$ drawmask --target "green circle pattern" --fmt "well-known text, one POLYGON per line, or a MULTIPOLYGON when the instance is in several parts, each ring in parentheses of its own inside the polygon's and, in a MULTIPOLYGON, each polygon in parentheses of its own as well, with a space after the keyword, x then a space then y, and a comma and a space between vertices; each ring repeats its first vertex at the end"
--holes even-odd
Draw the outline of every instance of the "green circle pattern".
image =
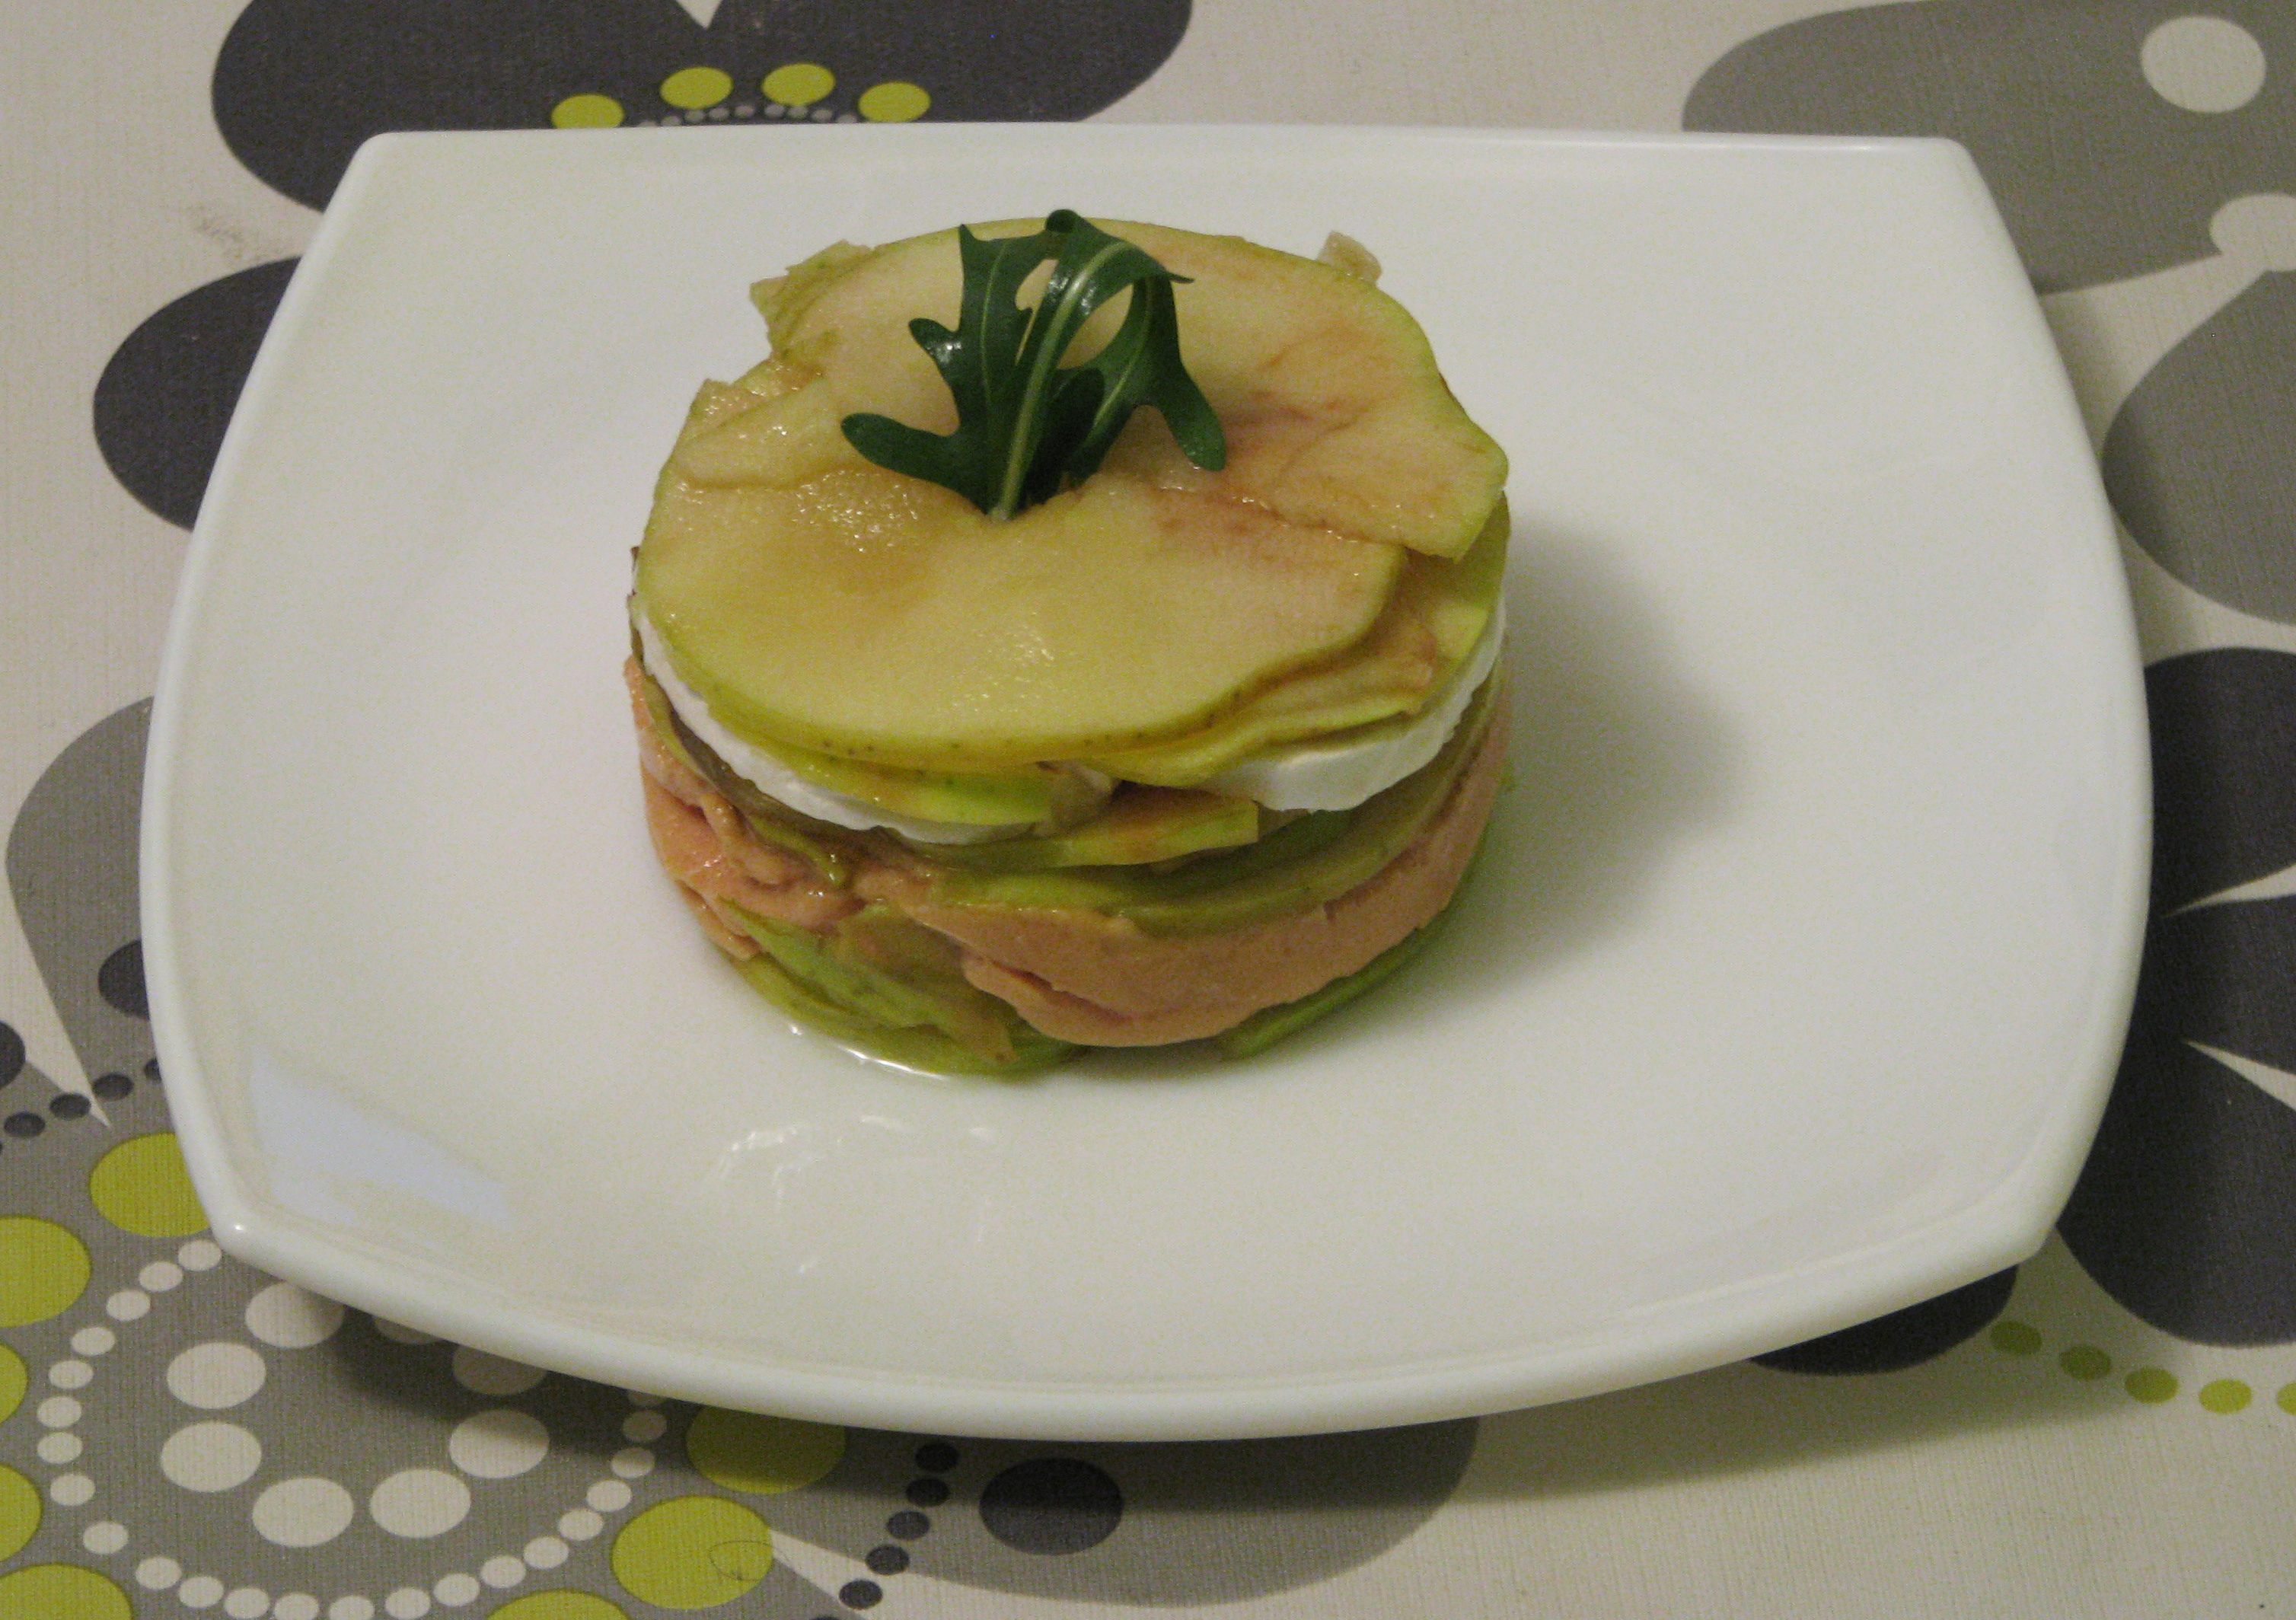
POLYGON ((23 1567, 0 1575, 0 1615, 24 1620, 132 1620, 133 1610, 126 1593, 113 1582, 95 1570, 71 1565, 45 1564, 23 1567))
POLYGON ((2148 1404, 2161 1404, 2173 1400, 2178 1392, 2178 1380, 2166 1370, 2156 1367, 2144 1367, 2132 1370, 2124 1380, 2124 1387, 2132 1398, 2148 1404))
POLYGON ((743 1596, 765 1576, 774 1564, 771 1533, 765 1520, 743 1505, 718 1497, 687 1495, 654 1503, 627 1523, 613 1542, 609 1560, 616 1578, 633 1597, 661 1608, 684 1610, 714 1608, 743 1596))
POLYGON ((551 117, 554 127, 561 128, 618 127, 624 120, 624 109, 612 98, 594 92, 567 96, 554 107, 551 117))
POLYGON ((733 91, 733 80, 720 69, 696 65, 671 73, 662 83, 660 93, 665 103, 688 110, 699 110, 722 102, 733 91))
POLYGON ((2197 1401, 2205 1411, 2222 1415, 2234 1413, 2243 1410, 2251 1404, 2252 1398, 2251 1387, 2243 1381, 2233 1379, 2220 1379, 2204 1385, 2198 1393, 2197 1401))
POLYGON ((2023 1322, 2004 1320, 1993 1324, 1988 1334, 1989 1340, 1996 1349, 2005 1354, 2021 1357, 2034 1354, 2041 1348, 2042 1337, 2037 1330, 2023 1322))
POLYGON ((726 1488, 749 1493, 778 1494, 809 1485, 828 1474, 842 1458, 846 1444, 846 1430, 839 1427, 707 1406, 695 1414, 685 1438, 689 1460, 704 1477, 726 1488))
POLYGON ((89 1172, 88 1193, 98 1212, 114 1225, 134 1235, 153 1238, 189 1237, 209 1224, 184 1165, 177 1137, 171 1132, 160 1132, 127 1139, 107 1151, 89 1172))
POLYGON ((23 1474, 0 1464, 0 1561, 12 1558, 27 1545, 37 1530, 42 1518, 41 1500, 37 1489, 23 1474))
MULTIPOLYGON (((2139 1366, 2127 1372, 2120 1384, 2129 1398, 2147 1405, 2164 1405, 2175 1401, 2184 1387, 2176 1375, 2161 1366, 2139 1366)), ((2201 1409, 2214 1415, 2231 1415, 2244 1411, 2256 1403, 2257 1390, 2238 1378, 2218 1378, 2202 1385, 2194 1395, 2201 1409)), ((2074 1344, 2062 1350, 2054 1360, 2065 1377, 2091 1384, 2106 1379, 2116 1370, 2112 1355, 2093 1344, 2074 1344)), ((1993 1323, 1988 1333, 1988 1343, 2001 1354, 2021 1358, 2035 1355, 2045 1346, 2040 1330, 2025 1322, 2005 1319, 1993 1323)), ((2282 1412, 2296 1417, 2296 1383, 2287 1383, 2275 1391, 2274 1403, 2282 1412)))
POLYGON ((626 1610, 603 1597, 574 1589, 554 1589, 521 1595, 493 1611, 488 1620, 630 1620, 626 1610))
POLYGON ((4 1420, 19 1408, 29 1387, 29 1373, 22 1359, 11 1346, 0 1343, 0 1420, 4 1420))
POLYGON ((67 1310, 85 1290, 92 1271, 87 1248, 73 1232, 57 1223, 31 1215, 0 1216, 0 1327, 24 1326, 47 1320, 67 1310))

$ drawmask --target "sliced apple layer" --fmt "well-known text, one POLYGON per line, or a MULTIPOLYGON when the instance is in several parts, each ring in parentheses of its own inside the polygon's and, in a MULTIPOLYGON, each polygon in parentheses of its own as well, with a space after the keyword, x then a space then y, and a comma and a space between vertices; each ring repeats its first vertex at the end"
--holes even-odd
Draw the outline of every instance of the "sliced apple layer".
POLYGON ((1233 765, 1270 749, 1394 722, 1418 713, 1473 650, 1496 607, 1501 589, 1510 525, 1506 503, 1500 501, 1474 545, 1456 562, 1415 554, 1409 558, 1392 597, 1370 633, 1335 659, 1280 678, 1250 694, 1214 721, 1169 742, 1103 753, 1085 762, 1122 780, 1186 787, 1206 783, 1233 765))
POLYGON ((1382 613, 1402 565, 1399 547, 1285 523, 1256 509, 1116 477, 1102 478, 1004 521, 992 521, 955 494, 873 467, 834 470, 789 488, 752 486, 711 488, 666 477, 639 556, 638 591, 679 675, 734 732, 862 760, 918 767, 984 767, 1077 757, 1161 740, 1203 724, 1245 691, 1288 671, 1328 659, 1361 639, 1382 613))
MULTIPOLYGON (((1401 305, 1357 274, 1242 241, 1126 222, 1098 222, 1190 281, 1176 287, 1182 358, 1222 423, 1228 448, 1226 469, 1208 473, 1188 464, 1153 412, 1136 414, 1110 457, 1110 469, 1260 506, 1286 520, 1447 557, 1460 556, 1479 533, 1505 479, 1505 456, 1450 395, 1419 325, 1401 305)), ((837 413, 876 412, 938 433, 956 424, 947 387, 907 331, 912 316, 956 323, 960 282, 955 232, 948 230, 862 252, 842 243, 753 290, 781 359, 817 374, 837 413)), ((1077 340, 1079 353, 1098 348, 1121 317, 1121 301, 1104 307, 1077 340)), ((982 237, 1028 233, 1037 222, 1015 221, 975 227, 982 237)))
MULTIPOLYGON (((1128 225, 1113 227, 1178 274, 1181 345, 1228 438, 1226 469, 1209 473, 1189 464, 1152 409, 1135 415, 1102 470, 1080 486, 998 521, 947 489, 868 463, 842 436, 847 413, 873 411, 933 431, 954 423, 947 387, 908 331, 914 316, 955 322, 960 278, 954 232, 872 250, 836 247, 756 290, 775 354, 735 384, 705 384, 662 477, 638 560, 636 591, 672 669, 728 731, 758 747, 880 768, 993 776, 1047 761, 1138 762, 1140 779, 1185 787, 1242 751, 1416 712, 1471 645, 1488 609, 1505 546, 1504 457, 1449 396, 1415 322, 1359 276, 1234 240, 1128 225)), ((1112 328, 1121 299, 1094 318, 1112 328)), ((1080 352, 1107 335, 1087 327, 1080 352)))

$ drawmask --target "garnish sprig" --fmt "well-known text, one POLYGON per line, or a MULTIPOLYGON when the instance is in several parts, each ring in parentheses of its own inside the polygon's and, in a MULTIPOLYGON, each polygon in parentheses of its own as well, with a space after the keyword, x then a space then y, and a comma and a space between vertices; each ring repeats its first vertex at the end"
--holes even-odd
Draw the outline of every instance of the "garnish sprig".
POLYGON ((1062 209, 1047 216, 1042 231, 1029 236, 985 240, 958 227, 963 285, 957 329, 919 316, 908 327, 951 390, 959 420, 955 432, 940 436, 875 413, 849 414, 840 423, 847 439, 871 462, 955 489, 994 519, 1004 519, 1095 473, 1133 412, 1144 404, 1159 410, 1190 462, 1208 470, 1225 466, 1226 442, 1218 417, 1182 363, 1173 285, 1189 279, 1167 270, 1144 250, 1062 209), (1100 306, 1128 289, 1130 299, 1119 329, 1098 353, 1076 366, 1059 364, 1088 319, 1100 306), (1024 309, 1017 301, 1021 286, 1046 258, 1054 264, 1039 300, 1024 309))

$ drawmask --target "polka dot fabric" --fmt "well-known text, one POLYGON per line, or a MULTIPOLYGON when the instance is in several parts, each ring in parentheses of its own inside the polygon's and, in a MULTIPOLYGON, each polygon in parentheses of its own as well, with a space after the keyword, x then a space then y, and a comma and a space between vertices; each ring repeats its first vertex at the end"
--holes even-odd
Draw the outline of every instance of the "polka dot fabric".
POLYGON ((2296 397, 2296 20, 2276 0, 1718 4, 1561 0, 1423 12, 1334 0, 1311 23, 1274 0, 1113 0, 1091 7, 1006 0, 215 0, 139 24, 134 93, 92 106, 77 86, 121 82, 118 41, 69 8, 35 8, 12 33, 19 127, 0 164, 42 310, 0 332, 10 380, 11 659, 0 671, 0 804, 10 903, 0 927, 0 1618, 100 1620, 184 1614, 249 1620, 633 1620, 1210 1612, 1251 1615, 1862 1614, 1880 1591, 1923 1616, 2275 1613, 2296 1576, 2284 1525, 2296 1420, 2296 472, 2284 448, 2296 397), (2128 543, 2155 729, 2156 890, 2136 1018, 2095 1151, 2052 1243, 2030 1260, 1917 1306, 1694 1379, 1555 1408, 1382 1433, 1201 1445, 1055 1445, 876 1431, 729 1411, 581 1381, 347 1308, 228 1258, 188 1182, 151 1043, 135 912, 135 803, 160 609, 239 389, 309 228, 360 140, 382 130, 533 127, 596 140, 629 127, 1141 116, 1245 124, 1285 118, 1953 136, 1976 156, 2061 340, 2128 543))

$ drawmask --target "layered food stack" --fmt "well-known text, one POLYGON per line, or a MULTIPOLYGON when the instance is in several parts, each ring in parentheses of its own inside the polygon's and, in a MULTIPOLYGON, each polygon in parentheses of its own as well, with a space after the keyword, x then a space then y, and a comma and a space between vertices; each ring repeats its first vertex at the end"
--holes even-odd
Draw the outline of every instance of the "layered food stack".
POLYGON ((702 385, 663 472, 636 564, 630 668, 654 843, 707 932, 760 991, 800 1019, 873 1054, 931 1069, 1013 1073, 1086 1045, 1140 1046, 1218 1036, 1232 1051, 1255 1051, 1385 975, 1447 903, 1475 848, 1497 788, 1505 717, 1494 671, 1507 534, 1504 455, 1452 398, 1416 322, 1375 286, 1370 257, 1339 238, 1314 260, 1229 239, 1060 214, 863 249, 840 243, 755 289, 772 354, 736 382, 702 385))

